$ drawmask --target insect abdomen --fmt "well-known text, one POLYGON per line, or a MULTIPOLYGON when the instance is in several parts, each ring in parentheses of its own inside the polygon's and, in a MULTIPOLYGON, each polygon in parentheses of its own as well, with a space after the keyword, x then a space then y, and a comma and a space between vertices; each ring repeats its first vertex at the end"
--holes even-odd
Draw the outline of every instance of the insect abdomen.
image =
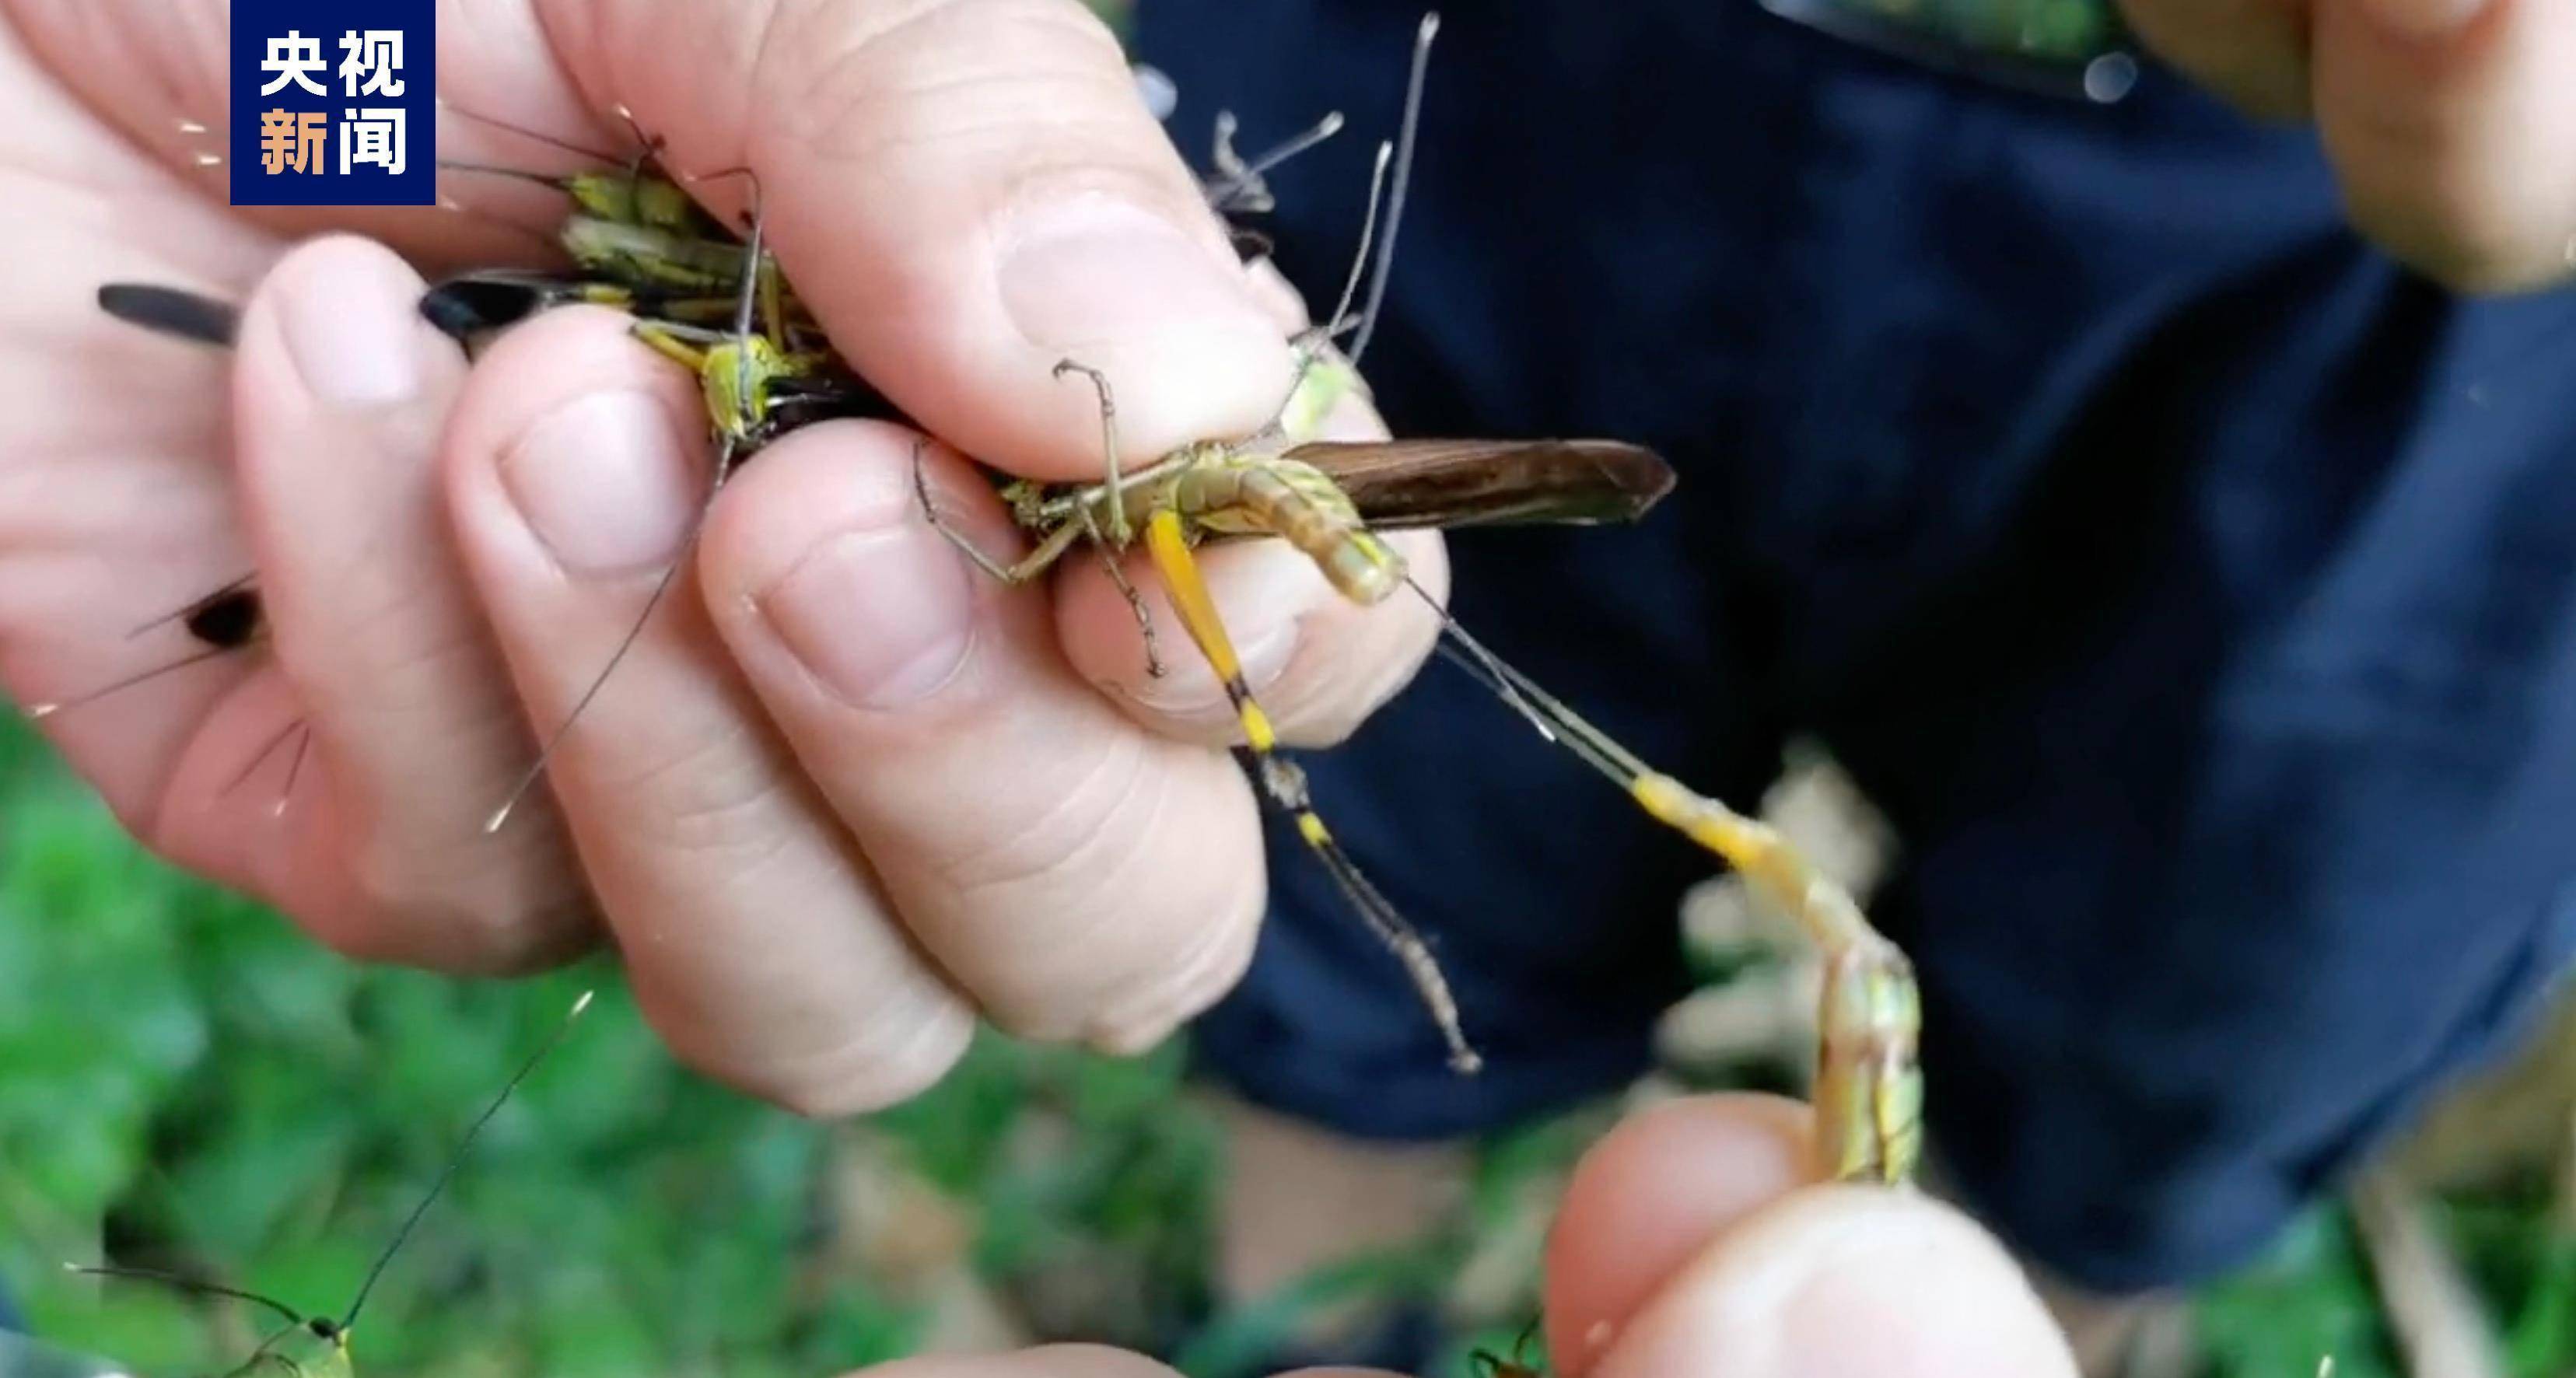
POLYGON ((1366 606, 1383 600, 1404 582, 1404 561, 1363 525, 1348 497, 1327 475, 1310 465, 1273 456, 1258 456, 1201 468, 1185 476, 1176 493, 1179 507, 1200 529, 1225 534, 1267 534, 1277 536, 1312 559, 1339 594, 1366 606))

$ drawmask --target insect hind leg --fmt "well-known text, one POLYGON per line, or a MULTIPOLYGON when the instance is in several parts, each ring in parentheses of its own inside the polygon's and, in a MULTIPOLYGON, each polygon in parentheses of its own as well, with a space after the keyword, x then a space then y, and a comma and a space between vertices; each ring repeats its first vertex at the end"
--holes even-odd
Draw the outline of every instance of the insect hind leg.
POLYGON ((983 551, 970 536, 955 527, 940 510, 928 482, 924 460, 928 445, 927 440, 916 440, 912 454, 912 475, 917 501, 928 524, 988 576, 1008 585, 1017 586, 1030 582, 1052 565, 1087 528, 1069 521, 1053 530, 1019 562, 1006 564, 983 551))
POLYGON ((1128 605, 1141 633, 1149 677, 1160 679, 1167 675, 1167 668, 1159 653, 1159 636, 1149 607, 1124 570, 1119 549, 1107 540, 1091 509, 1087 506, 1082 509, 1081 524, 1099 556, 1106 576, 1128 605))
POLYGON ((1058 379, 1068 373, 1080 373, 1091 381, 1099 400, 1103 447, 1105 507, 1107 514, 1107 528, 1114 544, 1122 548, 1129 544, 1133 536, 1124 502, 1114 395, 1105 373, 1068 358, 1059 361, 1052 371, 1058 379))
POLYGON ((1246 683, 1240 662, 1189 549, 1179 515, 1169 507, 1158 507, 1146 521, 1146 545, 1165 581, 1175 612, 1219 678, 1241 724, 1262 792, 1290 817, 1300 837, 1373 932, 1402 965, 1447 1046, 1451 1068, 1463 1075, 1481 1070, 1482 1058, 1464 1036, 1455 999, 1427 942, 1371 882, 1333 836, 1315 809, 1303 770, 1279 754, 1276 730, 1246 683))

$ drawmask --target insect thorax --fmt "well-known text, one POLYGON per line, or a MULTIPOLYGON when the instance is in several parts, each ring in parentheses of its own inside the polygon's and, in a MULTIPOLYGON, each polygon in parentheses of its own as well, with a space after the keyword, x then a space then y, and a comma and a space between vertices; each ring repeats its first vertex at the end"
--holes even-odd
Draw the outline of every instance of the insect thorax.
POLYGON ((777 380, 795 371, 795 363, 764 336, 755 335, 739 340, 727 340, 708 346, 701 374, 702 390, 709 414, 724 432, 739 438, 747 437, 767 417, 770 388, 777 380))

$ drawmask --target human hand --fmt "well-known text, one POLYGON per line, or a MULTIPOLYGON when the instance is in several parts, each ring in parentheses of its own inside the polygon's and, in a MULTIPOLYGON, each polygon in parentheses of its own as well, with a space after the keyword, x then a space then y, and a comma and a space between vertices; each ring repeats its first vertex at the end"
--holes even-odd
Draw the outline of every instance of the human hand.
MULTIPOLYGON (((1026 1036, 1137 1048, 1217 998, 1247 962, 1265 885, 1257 817, 1214 680, 1183 659, 1150 683, 1130 611, 1092 562, 1073 560, 1055 584, 1010 591, 979 577, 914 511, 908 431, 832 422, 773 445, 722 491, 692 565, 552 761, 549 792, 488 838, 482 824, 624 635, 694 516, 711 462, 696 384, 599 310, 560 311, 512 333, 472 369, 415 314, 423 266, 493 261, 527 244, 496 217, 561 209, 497 179, 447 178, 468 211, 233 211, 179 123, 225 109, 222 4, 49 5, 0 5, 0 159, 20 185, 1 211, 0 680, 21 704, 63 700, 186 648, 175 626, 129 640, 143 621, 254 567, 274 634, 262 651, 165 677, 46 718, 45 729, 137 834, 180 865, 258 894, 346 953, 472 973, 534 969, 613 935, 647 1015, 682 1058, 754 1092, 814 1114, 873 1108, 928 1086, 961 1054, 977 1013, 1026 1036), (113 278, 182 283, 248 303, 231 357, 148 336, 100 316, 90 294, 113 278), (301 770, 274 743, 297 721, 313 729, 301 770)), ((744 5, 509 0, 441 8, 443 95, 457 107, 602 148, 621 143, 600 112, 626 103, 682 173, 749 164, 764 185, 769 241, 843 352, 912 415, 977 457, 1042 478, 1096 475, 1100 429, 1091 389, 1050 369, 1069 354, 1114 379, 1128 463, 1187 440, 1254 430, 1288 388, 1290 323, 1246 278, 1103 28, 1072 0, 825 0, 744 5)), ((1249 542, 1205 557, 1255 680, 1291 742, 1332 739, 1394 691, 1429 650, 1431 620, 1408 600, 1363 616, 1276 542, 1249 542)), ((945 509, 991 551, 1017 542, 983 481, 936 446, 930 474, 945 509)), ((451 120, 443 155, 528 166, 539 145, 451 120)), ((1429 588, 1446 582, 1436 540, 1406 546, 1429 588)))
POLYGON ((2567 274, 2576 260, 2576 85, 2576 12, 2531 0, 2122 0, 2128 20, 2150 47, 2252 113, 2270 118, 2314 117, 2356 227, 2412 266, 2460 290, 2497 291, 2542 286, 2567 274))
MULTIPOLYGON (((1545 1296, 1548 1373, 1568 1378, 2072 1378, 2077 1368, 2065 1340, 2004 1249, 1955 1210, 1910 1192, 1817 1183, 1807 1107, 1767 1095, 1719 1095, 1666 1103, 1629 1118, 1590 1150, 1574 1175, 1549 1239, 1545 1296)), ((1059 1346, 1014 1354, 918 1357, 862 1371, 866 1378, 1171 1378, 1173 1371, 1141 1356, 1099 1347, 1059 1346)))

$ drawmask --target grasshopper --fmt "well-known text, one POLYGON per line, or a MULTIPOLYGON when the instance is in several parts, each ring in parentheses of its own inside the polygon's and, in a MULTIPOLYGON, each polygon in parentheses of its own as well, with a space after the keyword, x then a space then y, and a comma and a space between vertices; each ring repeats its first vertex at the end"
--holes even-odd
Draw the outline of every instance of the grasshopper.
MULTIPOLYGON (((731 330, 717 331, 674 321, 638 320, 633 329, 639 340, 697 374, 717 447, 712 478, 682 548, 657 581, 642 610, 605 665, 541 745, 538 754, 484 826, 487 833, 498 832, 543 771, 577 719, 600 692, 686 564, 716 496, 735 468, 770 439, 794 426, 832 415, 884 415, 880 398, 837 365, 826 351, 798 347, 790 341, 783 306, 783 286, 764 253, 761 196, 755 177, 751 220, 734 277, 738 290, 731 330)), ((752 176, 747 168, 723 175, 752 176)))
POLYGON ((337 1316, 304 1314, 270 1297, 162 1271, 112 1266, 65 1265, 69 1272, 106 1278, 160 1282, 186 1291, 250 1302, 277 1314, 285 1322, 223 1378, 273 1372, 291 1378, 355 1378, 350 1339, 366 1301, 385 1270, 459 1169, 475 1138, 540 1063, 558 1045, 592 1001, 592 992, 583 992, 546 1040, 527 1058, 466 1130, 456 1151, 374 1261, 346 1309, 337 1316))
MULTIPOLYGON (((1037 578, 1080 539, 1088 538, 1143 628, 1149 669, 1161 673, 1149 611, 1119 567, 1116 554, 1141 539, 1163 580, 1176 616, 1218 678, 1236 714, 1261 794, 1285 814, 1352 907, 1403 967, 1447 1046, 1449 1065, 1464 1076, 1483 1064, 1461 1026, 1455 1000, 1427 943, 1340 846, 1315 806, 1303 769, 1279 752, 1276 730, 1245 680, 1240 661, 1190 550, 1204 534, 1276 534, 1313 559, 1338 592, 1364 605, 1380 602, 1408 580, 1401 558, 1366 528, 1346 494, 1317 468, 1284 458, 1285 438, 1330 411, 1329 395, 1356 378, 1356 363, 1320 372, 1313 366, 1342 322, 1364 266, 1392 148, 1382 144, 1360 246, 1341 302, 1303 355, 1296 387, 1266 431, 1242 441, 1190 445, 1131 476, 1119 471, 1115 397, 1105 375, 1069 359, 1058 363, 1056 374, 1084 374, 1099 394, 1105 479, 1086 486, 1013 485, 1004 493, 1017 523, 1038 538, 1032 552, 1016 563, 997 562, 939 516, 916 448, 915 485, 926 520, 987 574, 1013 585, 1037 578)), ((1417 33, 1401 145, 1409 159, 1436 15, 1428 15, 1417 33)), ((1378 300, 1393 239, 1391 215, 1371 304, 1378 300)))
POLYGON ((441 159, 441 170, 504 178, 547 187, 568 196, 580 213, 608 221, 653 227, 694 238, 711 239, 726 233, 721 224, 705 212, 678 182, 663 173, 661 166, 662 140, 646 133, 623 104, 615 110, 636 140, 637 151, 623 161, 560 138, 465 109, 440 99, 441 110, 587 160, 595 167, 567 174, 552 175, 488 163, 441 159))

